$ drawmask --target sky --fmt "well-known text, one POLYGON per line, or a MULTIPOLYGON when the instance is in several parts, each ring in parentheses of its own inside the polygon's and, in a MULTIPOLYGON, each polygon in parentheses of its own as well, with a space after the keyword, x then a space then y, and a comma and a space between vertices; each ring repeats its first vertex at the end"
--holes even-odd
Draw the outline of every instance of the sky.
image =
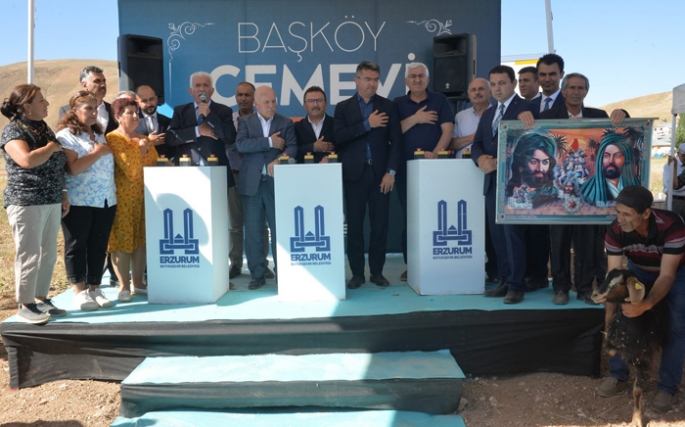
MULTIPOLYGON (((554 48, 565 59, 565 72, 581 72, 590 79, 590 90, 586 99, 586 105, 597 106, 649 94, 670 91, 674 87, 685 82, 685 56, 682 52, 682 28, 685 15, 685 0, 658 0, 654 1, 634 0, 552 0, 554 48)), ((116 60, 118 28, 117 0, 35 0, 35 59, 62 59, 67 58, 116 60)), ((501 56, 530 55, 532 59, 548 51, 544 0, 502 0, 501 56)), ((28 0, 0 0, 0 26, 4 31, 4 45, 0 53, 0 66, 25 61, 27 57, 27 42, 28 0)))

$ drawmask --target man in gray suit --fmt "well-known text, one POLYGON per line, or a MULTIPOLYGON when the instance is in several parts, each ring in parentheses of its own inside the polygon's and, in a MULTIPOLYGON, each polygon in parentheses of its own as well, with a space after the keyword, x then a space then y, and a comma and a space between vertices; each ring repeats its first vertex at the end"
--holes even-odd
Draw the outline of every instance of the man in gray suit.
POLYGON ((244 153, 237 190, 242 196, 245 220, 245 250, 251 277, 249 289, 253 290, 261 288, 265 283, 265 268, 263 251, 264 237, 263 230, 265 215, 270 229, 272 251, 276 270, 276 238, 274 184, 274 167, 283 153, 295 158, 297 154, 297 144, 292 120, 276 113, 277 101, 275 92, 269 87, 263 86, 256 89, 254 103, 257 113, 239 118, 236 142, 238 151, 244 153))

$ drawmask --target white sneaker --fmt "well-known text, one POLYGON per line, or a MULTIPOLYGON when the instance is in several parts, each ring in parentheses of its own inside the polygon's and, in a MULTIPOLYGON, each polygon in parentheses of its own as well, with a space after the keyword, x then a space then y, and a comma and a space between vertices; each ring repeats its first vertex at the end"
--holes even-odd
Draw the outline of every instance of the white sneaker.
POLYGON ((121 302, 130 302, 131 300, 131 293, 128 291, 121 291, 118 295, 118 301, 121 302))
POLYGON ((106 298, 103 294, 100 288, 96 288, 95 290, 89 292, 90 297, 101 307, 109 307, 112 305, 111 301, 106 298))
POLYGON ((74 295, 73 304, 74 308, 79 309, 83 311, 90 311, 97 310, 99 307, 98 303, 93 300, 86 290, 82 290, 84 291, 79 292, 74 295))

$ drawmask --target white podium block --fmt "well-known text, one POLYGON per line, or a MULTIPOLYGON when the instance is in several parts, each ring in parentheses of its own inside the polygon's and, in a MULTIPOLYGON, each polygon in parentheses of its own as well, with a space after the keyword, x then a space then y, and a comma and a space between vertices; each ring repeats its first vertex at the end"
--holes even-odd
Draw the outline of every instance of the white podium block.
POLYGON ((228 240, 227 179, 225 166, 207 167, 144 167, 148 284, 148 302, 160 304, 193 303, 214 303, 229 290, 228 240))
POLYGON ((483 186, 483 173, 468 159, 432 159, 428 160, 412 160, 407 163, 408 204, 408 283, 419 295, 472 294, 483 293, 485 280, 485 224, 483 186))
POLYGON ((342 165, 336 163, 324 164, 275 165, 275 198, 277 249, 278 295, 281 300, 290 301, 313 301, 342 300, 346 299, 345 274, 345 260, 343 226, 342 165))

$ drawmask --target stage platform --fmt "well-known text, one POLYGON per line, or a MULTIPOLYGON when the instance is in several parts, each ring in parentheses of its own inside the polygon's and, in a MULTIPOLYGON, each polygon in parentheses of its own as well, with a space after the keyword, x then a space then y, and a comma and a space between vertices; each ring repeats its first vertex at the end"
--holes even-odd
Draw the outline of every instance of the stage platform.
MULTIPOLYGON (((258 291, 247 291, 249 275, 245 274, 233 280, 237 288, 223 296, 215 305, 150 305, 144 296, 134 296, 131 303, 114 303, 113 307, 92 312, 70 310, 66 317, 53 319, 45 326, 30 325, 13 316, 0 324, 0 331, 8 353, 11 388, 26 387, 60 379, 85 379, 122 380, 148 356, 206 356, 272 354, 369 353, 398 351, 432 351, 448 349, 466 374, 479 375, 542 371, 599 376, 603 306, 590 306, 575 299, 575 293, 567 306, 553 306, 551 288, 526 294, 523 304, 503 305, 501 298, 485 298, 480 295, 420 296, 398 278, 405 267, 400 256, 389 256, 384 274, 392 284, 386 289, 368 283, 355 290, 348 290, 345 302, 279 302, 275 280, 267 280, 267 285, 258 291)), ((68 291, 54 298, 56 306, 70 309, 72 293, 68 291)), ((116 302, 116 289, 103 285, 104 295, 116 302)))

